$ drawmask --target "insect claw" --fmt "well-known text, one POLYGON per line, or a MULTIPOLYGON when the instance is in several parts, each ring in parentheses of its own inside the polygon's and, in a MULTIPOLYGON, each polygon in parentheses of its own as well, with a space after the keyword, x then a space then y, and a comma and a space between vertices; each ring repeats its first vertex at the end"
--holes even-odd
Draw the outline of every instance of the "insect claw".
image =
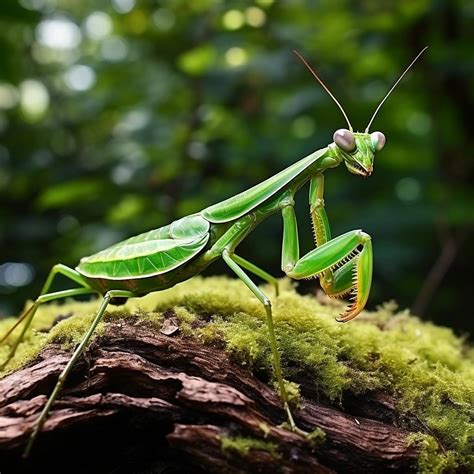
POLYGON ((336 316, 336 321, 341 322, 347 322, 353 319, 358 315, 360 311, 357 307, 357 305, 350 305, 346 310, 344 313, 337 317, 336 316))

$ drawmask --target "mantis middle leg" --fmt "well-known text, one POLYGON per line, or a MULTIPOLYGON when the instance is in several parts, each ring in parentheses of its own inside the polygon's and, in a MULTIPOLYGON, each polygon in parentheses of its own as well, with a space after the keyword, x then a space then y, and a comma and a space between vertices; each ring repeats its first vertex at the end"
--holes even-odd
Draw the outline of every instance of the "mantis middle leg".
POLYGON ((241 260, 241 258, 236 256, 227 249, 223 250, 222 257, 227 264, 254 294, 264 306, 266 313, 266 317, 273 360, 273 366, 284 407, 287 413, 288 422, 293 431, 297 430, 289 407, 287 394, 282 376, 280 358, 277 348, 273 321, 271 301, 257 286, 240 267, 236 262, 237 260, 241 260))
POLYGON ((265 271, 254 264, 243 258, 233 253, 232 259, 239 265, 254 274, 261 278, 268 283, 274 286, 275 290, 275 293, 278 298, 279 295, 279 289, 278 280, 274 277, 265 271))
POLYGON ((78 272, 62 264, 58 264, 53 267, 41 291, 40 295, 35 301, 22 315, 9 331, 0 339, 0 343, 4 342, 9 335, 24 321, 24 324, 21 332, 14 342, 6 359, 0 366, 0 368, 5 367, 14 355, 19 345, 22 341, 35 315, 38 308, 41 304, 55 300, 81 295, 88 294, 97 293, 97 291, 92 289, 86 282, 78 272), (62 274, 82 287, 50 293, 48 293, 54 279, 57 274, 62 274))

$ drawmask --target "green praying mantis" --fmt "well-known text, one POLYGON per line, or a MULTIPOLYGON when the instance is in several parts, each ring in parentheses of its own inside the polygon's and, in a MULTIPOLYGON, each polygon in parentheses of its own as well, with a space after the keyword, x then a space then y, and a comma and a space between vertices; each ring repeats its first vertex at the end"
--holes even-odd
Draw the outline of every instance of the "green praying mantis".
POLYGON ((255 275, 274 286, 278 297, 278 282, 274 277, 251 262, 236 254, 237 247, 255 228, 271 215, 280 212, 283 219, 283 230, 281 268, 288 277, 298 280, 317 277, 327 295, 335 297, 350 295, 352 302, 337 321, 346 322, 356 317, 365 307, 371 287, 373 259, 371 237, 361 230, 353 230, 332 239, 324 202, 324 171, 344 163, 350 173, 360 176, 371 176, 375 155, 385 146, 385 136, 380 132, 369 133, 369 129, 381 106, 418 58, 427 48, 425 47, 408 66, 379 104, 364 132, 354 132, 344 109, 303 57, 296 51, 297 55, 339 107, 350 129, 339 129, 334 133, 333 142, 326 147, 316 151, 266 180, 243 192, 194 214, 182 218, 166 226, 135 236, 88 257, 82 258, 75 270, 59 263, 52 268, 39 296, 0 341, 4 342, 16 327, 23 323, 22 331, 16 338, 2 367, 6 366, 15 353, 30 325, 39 306, 50 301, 88 294, 100 294, 103 298, 92 322, 61 373, 53 390, 36 422, 24 452, 27 457, 47 418, 49 412, 73 366, 84 351, 109 304, 121 300, 144 295, 169 288, 198 274, 220 257, 259 300, 265 309, 274 372, 290 429, 298 431, 290 409, 282 373, 273 324, 271 299, 250 279, 246 271, 255 275), (309 181, 310 212, 317 247, 300 258, 297 222, 294 209, 294 195, 309 181), (74 288, 53 292, 49 291, 56 275, 62 275, 75 284, 74 288))

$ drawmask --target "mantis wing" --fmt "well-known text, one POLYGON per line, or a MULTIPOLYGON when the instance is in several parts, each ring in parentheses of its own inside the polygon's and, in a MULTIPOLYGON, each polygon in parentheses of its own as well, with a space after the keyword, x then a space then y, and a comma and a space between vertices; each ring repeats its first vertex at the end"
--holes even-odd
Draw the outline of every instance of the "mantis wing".
POLYGON ((124 280, 132 278, 141 278, 154 276, 170 271, 186 262, 202 250, 209 240, 209 222, 203 218, 198 213, 178 220, 166 226, 130 238, 93 255, 82 259, 76 269, 82 275, 93 278, 102 278, 110 280, 124 280))
POLYGON ((321 157, 327 150, 327 148, 323 148, 300 160, 279 173, 247 190, 228 199, 204 209, 200 214, 207 220, 214 223, 221 223, 231 221, 237 219, 250 211, 262 203, 281 189, 299 174, 321 157))

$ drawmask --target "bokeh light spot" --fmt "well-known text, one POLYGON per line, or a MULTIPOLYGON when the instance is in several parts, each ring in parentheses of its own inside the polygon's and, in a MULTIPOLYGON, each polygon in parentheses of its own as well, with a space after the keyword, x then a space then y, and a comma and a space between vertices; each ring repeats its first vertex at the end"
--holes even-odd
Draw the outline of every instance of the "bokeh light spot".
POLYGON ((25 8, 29 10, 36 10, 38 11, 44 8, 46 5, 47 0, 20 0, 19 3, 25 8))
POLYGON ((118 185, 123 185, 127 183, 132 179, 134 172, 134 168, 127 164, 121 164, 113 168, 111 172, 111 177, 112 181, 118 185))
POLYGON ((45 86, 39 81, 31 79, 27 79, 20 84, 20 103, 21 109, 25 117, 34 121, 42 117, 48 109, 49 103, 49 94, 45 86))
POLYGON ((112 0, 112 3, 115 10, 120 13, 124 14, 129 12, 134 8, 135 4, 135 0, 112 0))
POLYGON ((113 28, 112 21, 109 15, 104 12, 96 11, 89 15, 86 19, 84 23, 84 27, 86 32, 89 37, 96 40, 100 40, 110 35, 113 28))
POLYGON ((308 116, 300 116, 295 119, 291 125, 291 129, 294 136, 301 139, 307 138, 315 133, 316 126, 315 122, 313 118, 308 116))
POLYGON ((225 54, 225 59, 228 65, 232 67, 238 67, 244 65, 248 60, 248 56, 245 50, 239 47, 231 47, 225 54))
POLYGON ((32 266, 28 264, 24 263, 14 262, 7 262, 7 263, 0 265, 0 285, 8 287, 20 287, 28 285, 32 280, 34 276, 34 271, 32 266))
POLYGON ((19 95, 17 89, 13 85, 6 83, 0 83, 0 109, 9 109, 15 107, 18 103, 19 99, 19 95))
POLYGON ((5 113, 0 112, 0 133, 4 132, 7 128, 9 123, 5 113))
POLYGON ((85 91, 91 88, 94 84, 96 80, 96 76, 94 71, 91 67, 84 65, 74 65, 66 71, 64 78, 65 82, 69 89, 76 91, 85 91))
POLYGON ((190 142, 187 148, 188 155, 192 158, 196 160, 201 160, 205 158, 207 154, 207 149, 206 145, 202 142, 197 141, 193 141, 191 142, 190 142))
POLYGON ((260 8, 256 7, 250 7, 245 10, 245 17, 246 21, 250 26, 255 27, 260 27, 264 25, 266 20, 266 15, 264 11, 260 8))
POLYGON ((207 71, 213 65, 216 55, 215 49, 208 45, 204 45, 187 51, 178 57, 178 63, 181 69, 189 74, 199 75, 207 71))
POLYGON ((100 52, 103 58, 108 61, 115 62, 119 62, 123 60, 127 57, 128 53, 128 46, 125 40, 116 36, 106 38, 102 43, 100 52))
POLYGON ((225 29, 232 30, 236 30, 240 28, 244 25, 245 19, 244 15, 241 11, 237 10, 229 10, 223 15, 222 19, 222 23, 225 29))
POLYGON ((37 27, 36 32, 37 41, 44 46, 54 49, 63 50, 73 49, 79 46, 82 39, 81 29, 73 22, 65 18, 56 18, 42 21, 37 27))
POLYGON ((364 100, 369 101, 375 102, 380 99, 386 94, 387 90, 387 85, 382 81, 378 80, 374 80, 367 83, 361 87, 362 96, 364 100))
POLYGON ((119 135, 125 135, 142 129, 148 125, 151 120, 151 115, 149 111, 144 109, 137 109, 131 111, 126 114, 123 118, 114 128, 114 134, 119 135))
POLYGON ((164 32, 170 30, 174 26, 175 22, 175 17, 174 13, 170 10, 166 8, 159 8, 153 13, 152 18, 153 23, 158 30, 164 32))
POLYGON ((425 135, 429 133, 431 129, 431 118, 426 114, 422 112, 413 112, 408 118, 406 124, 408 130, 417 135, 425 135))
POLYGON ((421 188, 418 180, 412 177, 407 177, 399 180, 395 185, 395 193, 398 198, 402 201, 407 202, 412 202, 418 200, 420 196, 421 192, 421 188))
POLYGON ((52 153, 49 149, 41 148, 36 150, 31 154, 31 159, 35 166, 41 168, 46 168, 50 166, 53 161, 54 157, 52 153))

